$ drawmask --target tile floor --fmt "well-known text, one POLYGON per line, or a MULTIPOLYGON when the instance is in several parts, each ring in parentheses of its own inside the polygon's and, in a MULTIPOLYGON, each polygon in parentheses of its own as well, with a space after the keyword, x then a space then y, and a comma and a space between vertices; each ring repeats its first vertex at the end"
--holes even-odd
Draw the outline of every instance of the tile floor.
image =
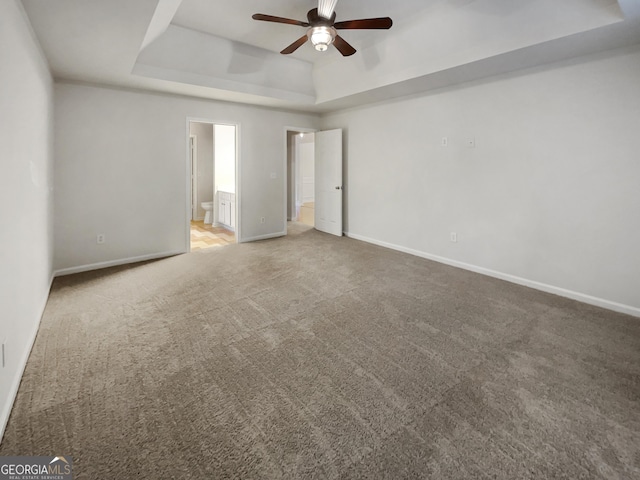
POLYGON ((236 238, 234 232, 228 230, 222 227, 218 227, 206 224, 202 221, 191 221, 191 250, 192 252, 214 247, 220 247, 235 243, 236 243, 236 238))

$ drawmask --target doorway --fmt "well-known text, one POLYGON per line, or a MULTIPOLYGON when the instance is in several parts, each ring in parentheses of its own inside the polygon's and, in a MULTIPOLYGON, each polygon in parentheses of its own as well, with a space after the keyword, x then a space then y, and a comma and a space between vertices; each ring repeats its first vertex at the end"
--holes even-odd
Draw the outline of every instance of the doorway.
POLYGON ((286 147, 285 164, 286 177, 285 186, 285 219, 289 222, 293 222, 306 228, 301 222, 303 215, 308 214, 311 218, 305 217, 309 225, 317 230, 337 236, 343 236, 343 129, 336 129, 321 131, 285 127, 285 143, 286 147))
POLYGON ((315 222, 315 132, 307 130, 286 129, 287 139, 287 190, 286 194, 287 202, 287 221, 301 223, 313 227, 315 222))
POLYGON ((237 243, 238 236, 239 198, 237 189, 238 153, 238 125, 203 120, 187 119, 188 145, 188 157, 187 161, 189 172, 187 231, 187 251, 197 251, 237 243))

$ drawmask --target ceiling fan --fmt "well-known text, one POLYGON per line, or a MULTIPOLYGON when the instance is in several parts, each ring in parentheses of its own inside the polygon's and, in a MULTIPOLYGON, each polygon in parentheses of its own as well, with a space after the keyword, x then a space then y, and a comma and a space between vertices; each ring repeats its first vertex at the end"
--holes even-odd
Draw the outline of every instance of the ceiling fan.
POLYGON ((348 29, 390 29, 393 23, 392 19, 388 17, 352 20, 336 22, 336 14, 334 10, 337 0, 319 0, 319 6, 307 12, 307 22, 263 14, 255 14, 251 17, 256 20, 308 27, 306 34, 281 51, 280 54, 291 54, 310 39, 317 51, 326 51, 332 43, 343 56, 349 56, 355 54, 357 50, 337 34, 337 30, 348 29))

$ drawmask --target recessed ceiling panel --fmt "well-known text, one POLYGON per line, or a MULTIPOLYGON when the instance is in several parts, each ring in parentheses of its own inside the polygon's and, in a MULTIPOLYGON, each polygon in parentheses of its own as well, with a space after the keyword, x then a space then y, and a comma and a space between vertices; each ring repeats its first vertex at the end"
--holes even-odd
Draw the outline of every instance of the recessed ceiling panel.
MULTIPOLYGON (((307 11, 318 6, 318 0, 245 0, 241 1, 207 0, 183 0, 172 22, 177 25, 223 37, 243 43, 261 47, 274 52, 279 52, 307 32, 304 27, 255 21, 250 17, 255 13, 260 13, 306 21, 307 11)), ((406 0, 392 2, 388 0, 338 0, 336 8, 337 21, 366 18, 391 16, 395 22, 402 22, 444 0, 406 0)), ((311 45, 307 44, 290 56, 313 63, 325 56, 341 56, 333 48, 325 52, 316 52, 311 45)), ((342 35, 358 49, 360 39, 372 36, 382 36, 389 32, 351 31, 342 35)))

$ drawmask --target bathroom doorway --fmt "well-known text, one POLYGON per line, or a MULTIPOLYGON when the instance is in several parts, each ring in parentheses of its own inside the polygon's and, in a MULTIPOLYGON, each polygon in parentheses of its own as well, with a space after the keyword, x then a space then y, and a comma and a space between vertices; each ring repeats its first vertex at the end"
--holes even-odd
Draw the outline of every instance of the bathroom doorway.
POLYGON ((315 211, 315 168, 314 153, 315 137, 314 132, 309 130, 287 128, 286 132, 287 152, 287 163, 286 167, 287 177, 287 221, 301 223, 313 227, 315 211))
POLYGON ((187 123, 188 135, 188 157, 187 162, 189 170, 188 231, 189 246, 188 251, 196 251, 225 246, 237 242, 238 235, 239 197, 237 190, 237 165, 238 161, 237 148, 238 142, 237 125, 210 121, 189 119, 187 123))

